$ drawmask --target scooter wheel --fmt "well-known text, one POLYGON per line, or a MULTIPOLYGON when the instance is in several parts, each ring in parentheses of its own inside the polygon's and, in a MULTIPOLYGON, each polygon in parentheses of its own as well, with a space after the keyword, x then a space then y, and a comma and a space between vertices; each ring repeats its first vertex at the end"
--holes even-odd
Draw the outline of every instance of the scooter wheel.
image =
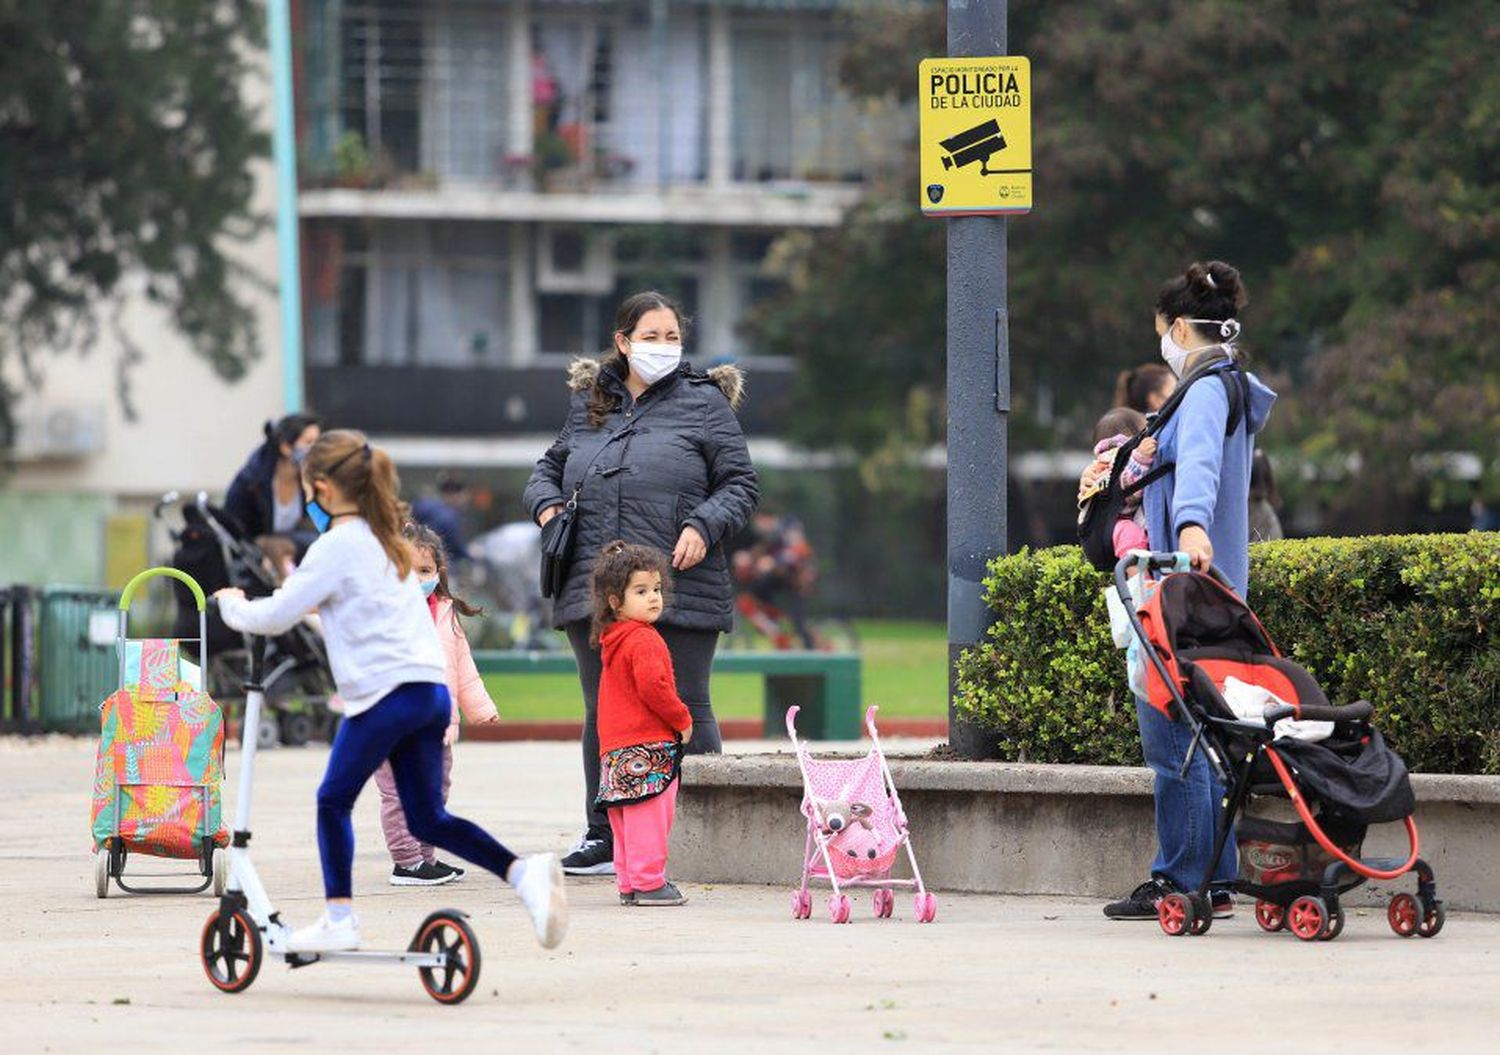
POLYGON ((237 993, 249 988, 258 974, 263 958, 260 932, 244 909, 235 909, 226 919, 218 908, 210 914, 204 927, 200 943, 201 958, 206 975, 214 986, 224 993, 237 993))
POLYGON ((481 960, 477 938, 461 913, 455 910, 443 910, 430 915, 420 929, 412 945, 412 951, 442 953, 446 959, 444 967, 420 967, 419 973, 423 987, 431 998, 442 1004, 458 1004, 472 994, 479 980, 481 960))

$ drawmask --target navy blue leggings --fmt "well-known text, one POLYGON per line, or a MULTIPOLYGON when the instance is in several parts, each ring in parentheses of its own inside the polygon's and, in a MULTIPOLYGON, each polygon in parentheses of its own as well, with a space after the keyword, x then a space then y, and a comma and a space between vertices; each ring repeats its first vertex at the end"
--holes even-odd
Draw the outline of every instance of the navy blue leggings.
POLYGON ((350 813, 360 792, 386 758, 390 758, 399 797, 409 830, 418 840, 442 848, 503 878, 517 857, 477 825, 448 813, 443 802, 443 736, 451 721, 451 703, 447 687, 432 683, 410 683, 400 686, 368 710, 339 724, 326 772, 317 794, 317 827, 326 898, 351 898, 354 839, 350 813))

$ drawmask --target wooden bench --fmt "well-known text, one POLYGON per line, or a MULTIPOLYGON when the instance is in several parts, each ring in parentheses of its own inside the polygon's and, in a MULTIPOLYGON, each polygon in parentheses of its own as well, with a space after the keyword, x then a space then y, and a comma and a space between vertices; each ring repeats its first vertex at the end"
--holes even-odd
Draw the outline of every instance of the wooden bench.
MULTIPOLYGON (((764 677, 764 735, 775 740, 785 735, 785 712, 792 705, 802 707, 798 720, 799 733, 806 738, 853 740, 861 737, 862 666, 857 653, 789 652, 722 652, 716 655, 713 666, 714 674, 755 674, 764 677)), ((525 674, 576 674, 577 670, 571 651, 475 651, 474 656, 480 674, 512 675, 525 674)))

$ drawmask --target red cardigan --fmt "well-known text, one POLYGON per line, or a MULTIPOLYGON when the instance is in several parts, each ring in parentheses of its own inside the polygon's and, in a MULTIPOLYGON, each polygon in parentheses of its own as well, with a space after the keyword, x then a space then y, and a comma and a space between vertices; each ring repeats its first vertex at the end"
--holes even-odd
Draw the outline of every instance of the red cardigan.
POLYGON ((616 749, 645 743, 674 740, 678 732, 692 728, 692 715, 678 696, 670 654, 663 638, 650 624, 624 619, 607 626, 601 638, 603 665, 599 691, 597 721, 600 757, 616 749))

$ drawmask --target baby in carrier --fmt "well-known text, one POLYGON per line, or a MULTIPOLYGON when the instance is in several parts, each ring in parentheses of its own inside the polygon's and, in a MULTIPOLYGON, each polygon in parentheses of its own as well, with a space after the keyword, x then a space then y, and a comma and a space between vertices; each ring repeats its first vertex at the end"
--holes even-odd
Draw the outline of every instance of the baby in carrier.
MULTIPOLYGON (((1081 510, 1088 500, 1103 490, 1109 482, 1115 459, 1121 447, 1147 424, 1144 414, 1127 407, 1116 407, 1104 415, 1095 426, 1093 435, 1095 460, 1084 478, 1092 481, 1089 485, 1079 487, 1078 504, 1081 510)), ((1113 530, 1114 556, 1122 557, 1132 550, 1149 548, 1142 503, 1142 494, 1138 492, 1126 497, 1113 530)), ((1155 437, 1147 437, 1138 444, 1120 474, 1120 486, 1127 488, 1141 480, 1150 469, 1157 449, 1155 437)))

